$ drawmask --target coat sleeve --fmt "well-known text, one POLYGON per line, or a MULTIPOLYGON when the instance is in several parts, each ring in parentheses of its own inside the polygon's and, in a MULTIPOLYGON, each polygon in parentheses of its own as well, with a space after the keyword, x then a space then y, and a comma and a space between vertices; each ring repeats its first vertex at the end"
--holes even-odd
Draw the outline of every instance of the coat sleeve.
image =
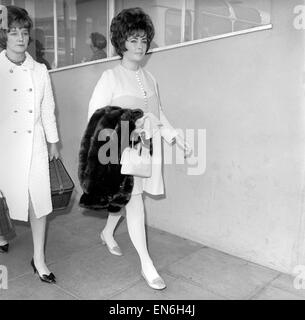
POLYGON ((159 106, 160 120, 162 126, 160 129, 161 136, 169 143, 172 143, 174 139, 178 136, 178 131, 173 128, 173 127, 168 120, 163 110, 160 99, 158 87, 157 83, 154 77, 152 75, 153 81, 154 79, 155 88, 158 99, 159 106))
POLYGON ((89 103, 88 116, 88 121, 89 121, 94 112, 98 109, 106 106, 111 105, 112 98, 114 89, 114 77, 112 71, 113 70, 106 70, 102 75, 95 87, 89 103))
POLYGON ((163 126, 161 128, 161 135, 168 143, 172 143, 174 139, 178 136, 178 134, 177 130, 174 129, 166 117, 164 113, 160 107, 160 120, 163 126))
POLYGON ((41 117, 46 137, 47 142, 51 143, 55 143, 59 141, 57 127, 56 122, 56 118, 54 113, 55 109, 55 104, 49 74, 45 65, 42 65, 43 70, 44 74, 44 92, 42 101, 41 106, 41 117))

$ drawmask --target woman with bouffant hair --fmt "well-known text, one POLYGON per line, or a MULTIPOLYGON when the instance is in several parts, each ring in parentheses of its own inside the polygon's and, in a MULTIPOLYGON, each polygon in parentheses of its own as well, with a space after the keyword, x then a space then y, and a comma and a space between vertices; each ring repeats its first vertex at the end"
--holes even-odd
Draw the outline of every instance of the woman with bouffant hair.
MULTIPOLYGON (((142 109, 144 113, 143 123, 149 123, 145 128, 152 129, 144 139, 152 139, 153 148, 152 161, 152 175, 148 178, 134 177, 134 184, 130 200, 126 206, 126 216, 128 231, 132 242, 138 253, 141 263, 141 274, 149 286, 154 289, 161 290, 166 287, 164 281, 159 275, 147 250, 145 227, 144 206, 142 196, 143 192, 152 195, 163 195, 164 189, 162 170, 161 136, 169 143, 176 140, 182 148, 187 149, 182 138, 169 123, 164 114, 159 102, 156 82, 153 76, 140 65, 149 48, 155 32, 153 24, 149 16, 140 8, 132 8, 121 11, 112 21, 110 29, 111 33, 111 41, 117 53, 121 58, 120 63, 112 69, 105 70, 95 88, 89 104, 88 119, 97 109, 110 105, 133 109, 142 109)), ((122 251, 112 235, 122 213, 109 212, 106 225, 100 235, 102 241, 107 247, 110 253, 118 256, 122 255, 122 251)))
MULTIPOLYGON (((32 21, 26 10, 15 6, 7 6, 3 12, 7 11, 7 15, 0 27, 0 41, 4 49, 0 54, 0 94, 1 98, 0 135, 0 188, 6 198, 11 219, 25 221, 30 220, 34 247, 34 253, 31 262, 34 272, 38 274, 41 280, 48 283, 55 283, 55 276, 48 268, 45 261, 44 247, 45 241, 46 217, 52 210, 48 159, 58 158, 59 154, 57 149, 58 135, 54 110, 55 106, 48 72, 45 65, 38 63, 28 54, 27 50, 30 38, 30 32, 33 25, 32 21), (47 141, 50 145, 48 153, 47 141)), ((1 252, 8 252, 9 244, 7 240, 2 237, 0 241, 1 252)))
POLYGON ((123 10, 120 14, 113 18, 110 29, 111 35, 111 41, 118 55, 123 59, 123 55, 127 50, 125 45, 128 36, 137 32, 141 31, 145 35, 146 41, 146 46, 145 55, 150 48, 150 46, 155 34, 155 29, 150 17, 146 14, 139 8, 134 8, 132 9, 127 9, 123 10))

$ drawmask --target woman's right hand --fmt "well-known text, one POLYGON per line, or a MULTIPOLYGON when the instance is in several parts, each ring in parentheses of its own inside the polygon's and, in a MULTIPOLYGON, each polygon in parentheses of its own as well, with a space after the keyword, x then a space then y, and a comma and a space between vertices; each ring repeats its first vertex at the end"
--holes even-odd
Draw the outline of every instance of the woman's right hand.
POLYGON ((184 157, 186 158, 191 156, 193 152, 193 150, 190 146, 182 137, 178 135, 176 138, 176 142, 179 147, 184 151, 184 157))
POLYGON ((49 157, 50 161, 54 159, 52 158, 58 159, 59 157, 59 152, 57 147, 57 143, 50 143, 49 150, 49 157))

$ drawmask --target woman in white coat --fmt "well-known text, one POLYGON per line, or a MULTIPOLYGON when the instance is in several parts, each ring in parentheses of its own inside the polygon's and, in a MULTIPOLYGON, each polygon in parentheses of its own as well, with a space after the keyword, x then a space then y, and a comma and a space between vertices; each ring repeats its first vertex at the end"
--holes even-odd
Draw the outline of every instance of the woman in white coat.
MULTIPOLYGON (((55 283, 55 276, 48 268, 45 262, 44 247, 45 239, 46 217, 52 210, 49 170, 48 163, 50 158, 58 158, 59 154, 57 149, 58 135, 54 110, 54 102, 49 75, 45 66, 34 61, 32 57, 26 52, 29 43, 30 33, 33 24, 26 10, 13 6, 8 6, 1 11, 7 11, 7 26, 2 22, 2 27, 0 31, 0 41, 5 44, 5 49, 0 54, 0 95, 1 99, 0 134, 0 187, 6 198, 11 218, 22 221, 30 221, 33 236, 34 252, 31 264, 35 273, 37 272, 41 280, 48 283, 55 283), (49 158, 48 151, 46 140, 49 144, 49 158)), ((8 251, 8 243, 6 239, 0 237, 0 245, 3 251, 8 251)))
MULTIPOLYGON (((108 105, 119 106, 123 108, 141 108, 145 113, 144 127, 149 128, 153 143, 152 170, 152 177, 146 178, 134 177, 134 185, 130 201, 126 204, 126 216, 129 235, 139 255, 141 263, 141 273, 147 284, 153 289, 162 290, 167 286, 158 273, 148 252, 146 242, 144 212, 142 193, 145 192, 152 195, 159 195, 164 193, 162 170, 161 137, 169 143, 176 140, 181 147, 190 152, 183 139, 169 123, 160 105, 158 95, 156 82, 153 76, 139 65, 149 49, 154 33, 154 27, 149 16, 139 8, 124 9, 113 19, 110 27, 112 44, 122 59, 116 67, 106 70, 102 75, 95 88, 89 104, 88 118, 90 119, 95 110, 108 105)), ((120 256, 122 252, 113 237, 114 230, 120 218, 120 214, 109 212, 106 225, 100 235, 103 242, 112 254, 120 256)))

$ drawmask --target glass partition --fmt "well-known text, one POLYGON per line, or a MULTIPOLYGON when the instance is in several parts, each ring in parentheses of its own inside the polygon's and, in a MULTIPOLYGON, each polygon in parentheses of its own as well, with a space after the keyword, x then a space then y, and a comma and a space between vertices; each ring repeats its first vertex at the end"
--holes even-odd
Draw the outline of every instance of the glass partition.
POLYGON ((253 29, 261 26, 270 25, 271 21, 271 0, 0 0, 0 4, 7 5, 15 5, 25 8, 30 14, 34 22, 34 28, 31 35, 32 41, 29 47, 29 51, 36 60, 44 64, 50 69, 54 69, 109 58, 115 55, 109 39, 109 28, 112 17, 123 9, 133 7, 140 7, 151 16, 157 33, 150 49, 166 47, 230 33, 253 29))
POLYGON ((125 8, 138 6, 143 8, 151 17, 156 27, 156 33, 154 47, 161 47, 210 37, 234 32, 270 24, 271 0, 174 0, 153 0, 149 1, 139 0, 115 0, 115 14, 125 8))
POLYGON ((194 34, 193 39, 199 39, 224 34, 249 29, 260 26, 270 24, 271 1, 261 0, 236 0, 232 1, 222 0, 187 0, 187 9, 193 12, 193 20, 194 34))

